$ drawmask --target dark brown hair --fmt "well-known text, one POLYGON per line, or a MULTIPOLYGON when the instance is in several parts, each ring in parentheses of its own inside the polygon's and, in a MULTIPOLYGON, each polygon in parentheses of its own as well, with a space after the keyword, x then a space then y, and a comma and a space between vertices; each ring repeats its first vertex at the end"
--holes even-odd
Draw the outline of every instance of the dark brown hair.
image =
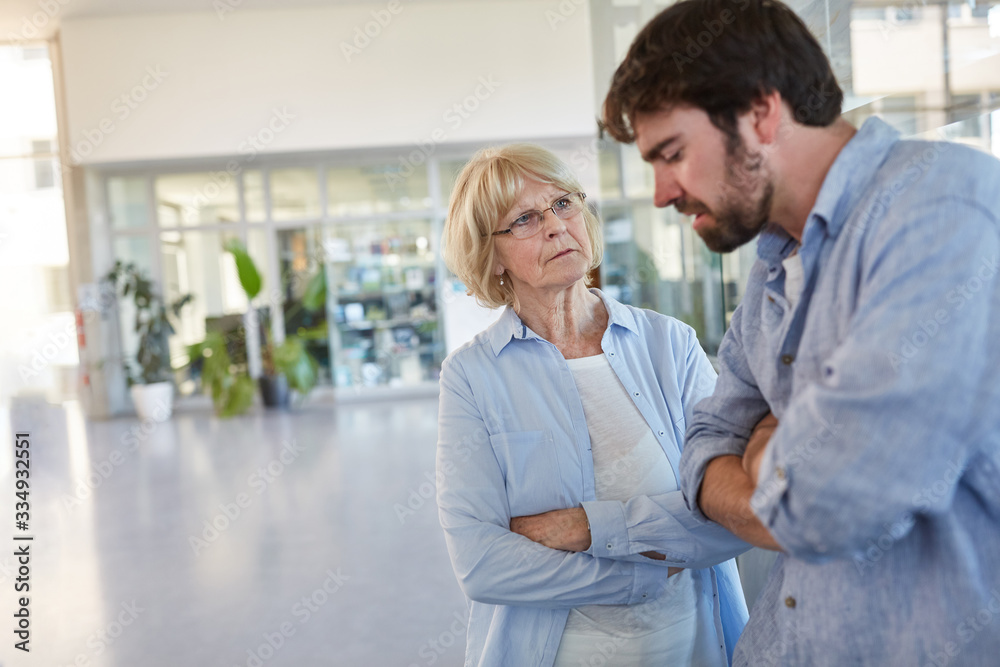
POLYGON ((630 144, 635 138, 632 125, 637 114, 654 112, 678 105, 689 105, 705 110, 712 122, 732 140, 736 135, 737 115, 747 111, 760 95, 778 91, 792 110, 796 121, 805 125, 828 126, 839 117, 844 96, 822 49, 801 19, 787 6, 777 0, 683 0, 659 13, 637 36, 615 74, 603 107, 604 126, 616 140, 630 144))

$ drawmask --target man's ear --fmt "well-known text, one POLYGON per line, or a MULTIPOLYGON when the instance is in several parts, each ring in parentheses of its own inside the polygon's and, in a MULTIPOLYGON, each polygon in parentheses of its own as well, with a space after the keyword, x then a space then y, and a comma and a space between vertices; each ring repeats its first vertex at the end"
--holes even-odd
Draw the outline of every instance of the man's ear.
POLYGON ((751 102, 750 117, 752 127, 762 145, 775 144, 783 119, 783 108, 784 102, 778 90, 765 94, 761 94, 751 102))

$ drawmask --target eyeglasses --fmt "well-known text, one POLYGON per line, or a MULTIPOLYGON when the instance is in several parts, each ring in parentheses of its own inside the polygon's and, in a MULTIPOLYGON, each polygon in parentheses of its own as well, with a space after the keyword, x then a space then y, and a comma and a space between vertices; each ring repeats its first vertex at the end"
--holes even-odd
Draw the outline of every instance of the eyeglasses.
POLYGON ((534 210, 523 213, 504 230, 493 232, 492 236, 510 234, 517 239, 525 239, 537 234, 541 229, 541 225, 545 212, 550 210, 559 218, 565 220, 579 213, 582 209, 586 193, 577 192, 564 195, 555 200, 550 207, 542 210, 534 210))

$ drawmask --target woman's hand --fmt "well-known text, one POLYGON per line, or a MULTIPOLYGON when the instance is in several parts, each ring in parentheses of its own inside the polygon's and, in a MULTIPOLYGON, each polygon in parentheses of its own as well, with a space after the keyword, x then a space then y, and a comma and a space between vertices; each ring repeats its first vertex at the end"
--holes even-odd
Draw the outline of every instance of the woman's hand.
POLYGON ((749 475, 755 487, 756 485, 761 461, 767 445, 779 422, 773 414, 769 412, 755 427, 749 439, 742 461, 744 471, 749 475))
POLYGON ((591 537, 586 512, 581 508, 556 510, 540 514, 512 518, 510 522, 510 530, 542 545, 554 549, 576 552, 586 551, 591 545, 591 537))

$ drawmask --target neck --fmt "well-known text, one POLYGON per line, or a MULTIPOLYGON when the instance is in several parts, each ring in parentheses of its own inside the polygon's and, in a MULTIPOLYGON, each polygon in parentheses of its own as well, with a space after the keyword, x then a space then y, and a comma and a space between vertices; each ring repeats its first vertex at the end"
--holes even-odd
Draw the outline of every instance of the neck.
POLYGON ((790 123, 790 128, 782 141, 785 145, 784 158, 776 162, 776 190, 769 220, 781 227, 790 235, 801 243, 805 225, 825 179, 836 158, 857 131, 849 122, 839 119, 829 127, 819 128, 790 123))
POLYGON ((519 295, 520 308, 517 312, 523 323, 540 336, 562 349, 566 347, 571 348, 584 341, 600 340, 607 325, 607 313, 600 298, 589 291, 581 280, 570 287, 556 292, 541 294, 519 295))

